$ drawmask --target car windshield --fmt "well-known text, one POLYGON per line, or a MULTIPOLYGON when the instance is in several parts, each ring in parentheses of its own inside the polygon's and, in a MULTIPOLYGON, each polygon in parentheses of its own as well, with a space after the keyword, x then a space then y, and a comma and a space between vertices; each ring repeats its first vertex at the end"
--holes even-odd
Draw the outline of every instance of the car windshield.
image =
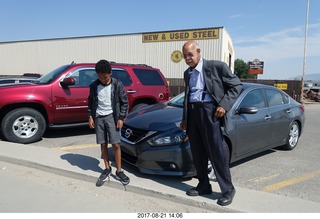
POLYGON ((178 107, 183 107, 184 97, 184 92, 181 93, 173 98, 168 102, 168 105, 178 107))
POLYGON ((40 84, 48 84, 50 83, 60 76, 66 69, 70 67, 70 65, 66 65, 62 66, 58 68, 47 74, 46 74, 37 80, 35 83, 40 84))

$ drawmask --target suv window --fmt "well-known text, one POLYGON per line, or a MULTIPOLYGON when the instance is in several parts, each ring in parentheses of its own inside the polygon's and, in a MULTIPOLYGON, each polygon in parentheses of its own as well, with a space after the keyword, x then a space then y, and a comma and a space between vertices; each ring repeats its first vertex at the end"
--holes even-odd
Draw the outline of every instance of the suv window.
MULTIPOLYGON (((76 87, 83 87, 90 86, 91 83, 95 81, 98 77, 95 71, 95 69, 82 69, 75 71, 68 75, 67 77, 71 77, 75 79, 75 85, 72 86, 76 87)), ((121 81, 122 82, 124 86, 130 86, 132 83, 132 81, 128 72, 123 69, 112 69, 112 77, 117 79, 121 81)))
POLYGON ((37 82, 39 84, 48 84, 55 80, 57 78, 62 74, 63 74, 65 70, 66 70, 71 66, 69 65, 66 65, 62 66, 56 69, 40 78, 39 79, 37 82))
POLYGON ((72 86, 79 87, 86 87, 90 85, 91 83, 97 79, 97 75, 94 69, 80 69, 78 70, 73 72, 66 77, 71 77, 75 79, 75 85, 72 86))
POLYGON ((132 80, 129 75, 128 72, 122 69, 112 69, 112 77, 113 77, 119 80, 123 83, 124 86, 130 86, 132 84, 132 80))
POLYGON ((158 71, 149 69, 140 69, 134 68, 133 70, 136 75, 139 79, 142 84, 145 85, 158 86, 156 85, 161 86, 165 85, 163 80, 161 76, 159 75, 158 71))
POLYGON ((91 86, 89 85, 97 79, 97 75, 94 69, 84 69, 79 71, 79 86, 91 86))

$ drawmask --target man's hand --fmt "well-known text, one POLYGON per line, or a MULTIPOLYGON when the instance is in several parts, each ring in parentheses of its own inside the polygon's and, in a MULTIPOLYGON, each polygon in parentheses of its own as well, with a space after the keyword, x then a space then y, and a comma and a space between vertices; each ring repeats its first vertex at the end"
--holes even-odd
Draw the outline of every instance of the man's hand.
POLYGON ((223 117, 225 115, 226 111, 223 107, 219 106, 218 105, 215 112, 215 116, 218 118, 219 118, 223 117))
POLYGON ((186 130, 186 121, 184 120, 182 122, 181 120, 180 126, 181 131, 182 130, 186 130))

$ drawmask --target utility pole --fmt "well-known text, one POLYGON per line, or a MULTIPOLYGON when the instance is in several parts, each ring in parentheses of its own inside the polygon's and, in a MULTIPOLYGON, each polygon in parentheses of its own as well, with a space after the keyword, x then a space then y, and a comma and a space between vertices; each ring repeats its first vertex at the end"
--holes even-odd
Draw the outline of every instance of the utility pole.
POLYGON ((304 79, 306 68, 306 61, 307 45, 307 41, 308 25, 309 9, 309 0, 307 0, 306 15, 306 20, 305 31, 304 48, 304 53, 303 70, 301 80, 301 88, 300 101, 302 102, 304 90, 304 79))

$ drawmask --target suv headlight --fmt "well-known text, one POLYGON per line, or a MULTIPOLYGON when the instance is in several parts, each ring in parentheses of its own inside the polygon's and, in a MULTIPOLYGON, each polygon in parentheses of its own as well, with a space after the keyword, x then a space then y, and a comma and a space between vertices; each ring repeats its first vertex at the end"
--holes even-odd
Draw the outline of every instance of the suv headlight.
POLYGON ((161 146, 174 145, 182 143, 184 140, 186 135, 185 131, 183 131, 179 129, 174 129, 169 131, 168 131, 154 137, 148 140, 147 143, 151 145, 152 146, 161 146))

